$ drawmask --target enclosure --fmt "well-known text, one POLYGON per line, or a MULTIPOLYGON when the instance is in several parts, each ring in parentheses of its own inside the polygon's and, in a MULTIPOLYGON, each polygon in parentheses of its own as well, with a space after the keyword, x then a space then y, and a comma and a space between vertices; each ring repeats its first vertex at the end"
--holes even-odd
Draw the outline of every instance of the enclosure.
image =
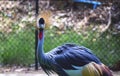
MULTIPOLYGON (((84 46, 92 50, 93 53, 106 65, 112 70, 120 70, 120 16, 120 8, 119 1, 117 2, 110 0, 102 1, 104 0, 97 0, 102 3, 99 7, 98 5, 94 10, 92 4, 83 3, 79 2, 74 2, 74 0, 61 0, 57 1, 53 0, 40 0, 38 4, 39 4, 39 13, 40 14, 36 15, 36 5, 35 0, 22 0, 18 1, 14 0, 12 1, 10 0, 6 1, 2 0, 4 1, 0 1, 0 68, 5 68, 9 67, 14 68, 19 68, 21 67, 34 68, 35 60, 35 43, 36 39, 35 35, 36 25, 37 18, 42 17, 44 18, 46 23, 44 49, 46 53, 56 47, 66 43, 74 43, 81 46, 84 46)), ((0 73, 5 72, 3 69, 0 69, 0 73)))

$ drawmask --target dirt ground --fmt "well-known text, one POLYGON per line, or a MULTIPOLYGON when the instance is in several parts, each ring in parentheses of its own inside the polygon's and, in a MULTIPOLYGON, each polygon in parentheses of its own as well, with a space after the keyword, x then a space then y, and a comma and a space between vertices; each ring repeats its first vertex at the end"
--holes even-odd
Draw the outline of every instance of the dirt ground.
MULTIPOLYGON (((8 68, 4 67, 5 68, 0 68, 0 76, 47 76, 42 70, 40 67, 39 70, 35 71, 36 70, 32 67, 33 68, 27 68, 23 67, 25 68, 17 67, 10 68, 6 67, 8 68)), ((120 76, 120 71, 116 71, 118 72, 113 72, 113 75, 116 76, 120 76)), ((53 76, 57 76, 55 73, 54 75, 50 75, 53 76)))
MULTIPOLYGON (((29 73, 21 72, 14 72, 4 73, 0 73, 0 76, 48 76, 43 72, 38 71, 34 72, 27 72, 29 73)), ((120 76, 120 71, 118 72, 113 72, 113 75, 116 76, 120 76)), ((57 76, 55 73, 54 75, 50 75, 53 76, 57 76)))
POLYGON ((120 76, 120 71, 116 72, 113 72, 113 75, 116 76, 120 76))

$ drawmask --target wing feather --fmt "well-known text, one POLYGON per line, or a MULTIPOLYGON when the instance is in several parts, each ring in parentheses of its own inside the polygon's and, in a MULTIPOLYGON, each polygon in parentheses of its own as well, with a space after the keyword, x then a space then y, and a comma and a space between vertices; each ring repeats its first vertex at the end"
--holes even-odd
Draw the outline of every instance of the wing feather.
POLYGON ((62 68, 67 69, 76 69, 71 65, 78 66, 83 66, 91 62, 94 62, 98 64, 101 64, 100 60, 91 52, 91 50, 85 47, 76 45, 74 44, 65 44, 63 45, 58 47, 54 49, 50 52, 49 51, 49 56, 50 54, 53 58, 54 57, 55 62, 61 66, 62 68))

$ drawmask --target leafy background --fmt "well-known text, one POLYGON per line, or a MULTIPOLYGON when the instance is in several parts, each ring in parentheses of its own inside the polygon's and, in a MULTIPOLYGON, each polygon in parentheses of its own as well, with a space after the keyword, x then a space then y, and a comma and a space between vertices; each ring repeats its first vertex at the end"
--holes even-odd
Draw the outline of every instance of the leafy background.
MULTIPOLYGON (((108 14, 109 8, 112 5, 108 5, 113 2, 107 2, 106 5, 101 6, 94 10, 87 5, 79 4, 72 5, 72 3, 70 0, 62 1, 58 2, 53 0, 54 1, 49 2, 49 0, 45 0, 47 1, 39 1, 40 8, 39 9, 39 16, 37 17, 41 17, 45 18, 46 23, 45 36, 44 50, 47 52, 56 47, 61 45, 65 43, 75 43, 81 46, 84 46, 92 50, 100 59, 103 63, 109 66, 112 66, 119 62, 120 58, 119 59, 120 53, 120 42, 119 30, 116 30, 116 28, 112 29, 117 33, 115 34, 109 32, 111 28, 109 28, 105 29, 107 25, 109 16, 108 14)), ((24 66, 28 66, 35 63, 34 62, 35 56, 34 57, 35 49, 35 27, 36 23, 35 12, 35 4, 34 0, 31 1, 27 0, 22 0, 20 1, 0 1, 0 65, 7 65, 12 66, 10 65, 24 66)))

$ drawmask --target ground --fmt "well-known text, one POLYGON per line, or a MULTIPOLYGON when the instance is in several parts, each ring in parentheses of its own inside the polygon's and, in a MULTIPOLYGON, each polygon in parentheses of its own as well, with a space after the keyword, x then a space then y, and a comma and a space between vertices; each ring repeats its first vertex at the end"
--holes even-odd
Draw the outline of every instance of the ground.
POLYGON ((116 76, 120 76, 120 71, 116 72, 113 72, 113 75, 116 76))
MULTIPOLYGON (((40 67, 39 70, 35 71, 33 67, 31 68, 27 68, 23 67, 25 68, 17 67, 11 67, 13 68, 3 67, 5 68, 0 68, 0 76, 47 76, 42 70, 40 67)), ((113 72, 113 75, 116 76, 120 76, 120 71, 116 71, 118 72, 113 72)), ((51 76, 58 76, 55 74, 53 75, 51 76)))

